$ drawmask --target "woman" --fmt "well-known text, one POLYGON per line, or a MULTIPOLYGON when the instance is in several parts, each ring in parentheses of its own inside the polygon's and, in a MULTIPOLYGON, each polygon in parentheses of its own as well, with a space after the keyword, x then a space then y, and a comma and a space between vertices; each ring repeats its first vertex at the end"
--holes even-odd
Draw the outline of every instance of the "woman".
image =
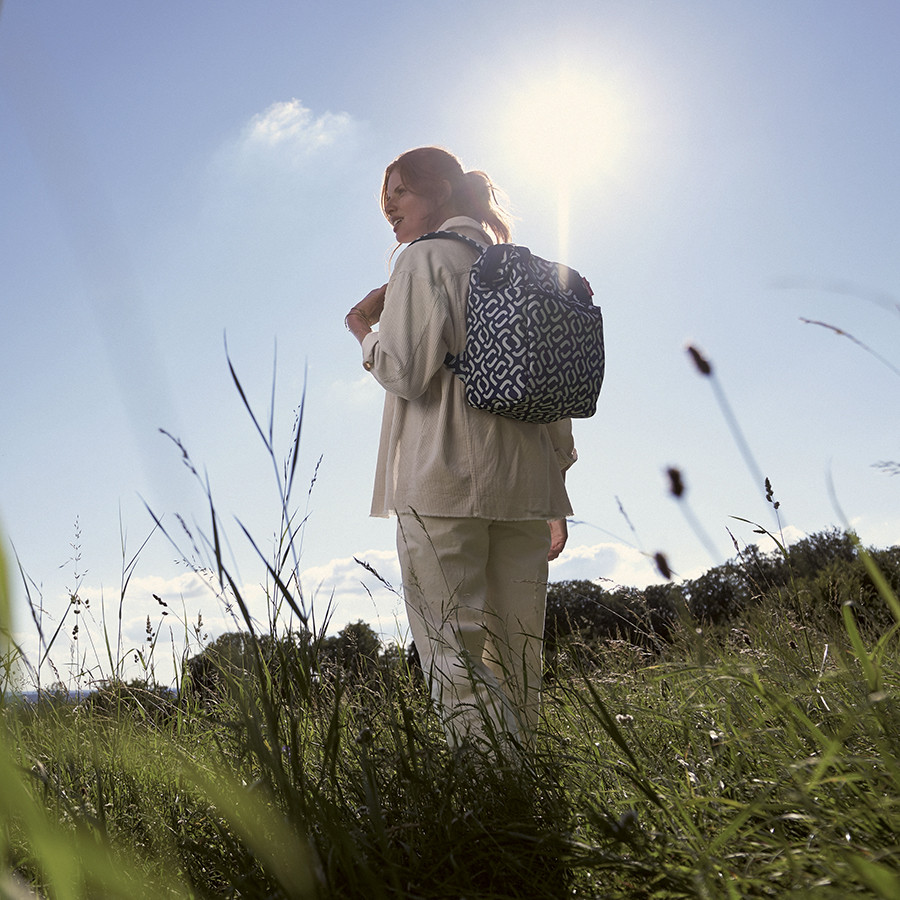
MULTIPOLYGON (((531 742, 537 726, 548 562, 560 554, 567 540, 565 516, 572 514, 562 475, 576 458, 568 419, 550 426, 521 422, 469 407, 462 383, 443 362, 447 353, 458 354, 464 345, 469 270, 477 255, 474 248, 453 239, 432 239, 406 248, 398 257, 389 283, 372 291, 346 314, 345 324, 361 344, 364 364, 386 391, 371 515, 397 515, 397 543, 410 628, 451 746, 484 739, 496 744, 531 742)), ((428 147, 405 152, 386 168, 380 203, 399 244, 409 244, 430 231, 453 230, 484 244, 509 241, 508 219, 496 202, 493 184, 483 172, 464 172, 457 158, 443 149, 428 147)))

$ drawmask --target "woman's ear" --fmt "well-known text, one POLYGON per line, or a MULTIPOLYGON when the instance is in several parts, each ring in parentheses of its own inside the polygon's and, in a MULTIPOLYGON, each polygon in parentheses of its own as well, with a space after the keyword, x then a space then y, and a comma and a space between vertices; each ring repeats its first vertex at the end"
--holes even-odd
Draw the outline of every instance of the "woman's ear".
POLYGON ((452 196, 452 188, 449 180, 445 179, 441 181, 440 188, 438 195, 438 202, 441 207, 447 206, 451 202, 452 196))

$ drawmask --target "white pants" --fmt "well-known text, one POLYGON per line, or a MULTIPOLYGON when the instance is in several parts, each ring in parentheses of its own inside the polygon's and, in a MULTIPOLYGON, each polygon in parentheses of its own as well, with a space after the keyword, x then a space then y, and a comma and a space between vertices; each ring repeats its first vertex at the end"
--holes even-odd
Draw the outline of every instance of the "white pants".
POLYGON ((451 747, 467 739, 529 743, 537 727, 540 701, 541 666, 550 538, 548 523, 543 520, 508 521, 465 518, 421 517, 409 513, 398 516, 397 541, 407 611, 413 638, 451 747))

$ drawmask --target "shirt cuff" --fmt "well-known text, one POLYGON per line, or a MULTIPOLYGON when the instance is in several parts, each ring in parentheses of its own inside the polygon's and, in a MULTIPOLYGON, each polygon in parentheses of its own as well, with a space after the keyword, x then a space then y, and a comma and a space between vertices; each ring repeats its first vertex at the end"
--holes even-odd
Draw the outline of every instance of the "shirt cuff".
POLYGON ((363 360, 362 365, 367 371, 371 371, 374 365, 375 348, 378 342, 378 332, 373 331, 364 337, 361 344, 363 353, 363 360))

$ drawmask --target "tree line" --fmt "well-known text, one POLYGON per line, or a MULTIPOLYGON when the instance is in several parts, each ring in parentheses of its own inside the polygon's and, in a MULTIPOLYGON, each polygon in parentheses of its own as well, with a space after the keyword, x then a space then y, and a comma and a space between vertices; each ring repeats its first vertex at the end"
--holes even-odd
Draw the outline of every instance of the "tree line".
MULTIPOLYGON (((812 535, 778 551, 762 552, 756 544, 745 547, 736 557, 694 579, 650 585, 643 589, 619 586, 610 589, 590 580, 564 581, 549 585, 545 626, 545 655, 550 675, 556 667, 561 648, 590 647, 609 640, 623 640, 652 652, 665 646, 678 622, 686 619, 700 627, 712 628, 731 625, 764 599, 772 600, 801 618, 812 616, 821 626, 840 621, 842 604, 852 601, 861 629, 877 634, 893 624, 892 612, 882 600, 862 559, 855 535, 832 528, 812 535)), ((216 697, 230 680, 252 673, 262 659, 269 677, 276 677, 299 652, 311 661, 306 674, 314 691, 317 685, 373 682, 400 671, 416 673, 417 657, 414 645, 383 644, 369 624, 360 620, 325 638, 301 630, 282 637, 235 632, 222 635, 185 663, 186 685, 201 696, 216 697)), ((881 550, 866 550, 895 592, 900 592, 900 545, 881 550)))

